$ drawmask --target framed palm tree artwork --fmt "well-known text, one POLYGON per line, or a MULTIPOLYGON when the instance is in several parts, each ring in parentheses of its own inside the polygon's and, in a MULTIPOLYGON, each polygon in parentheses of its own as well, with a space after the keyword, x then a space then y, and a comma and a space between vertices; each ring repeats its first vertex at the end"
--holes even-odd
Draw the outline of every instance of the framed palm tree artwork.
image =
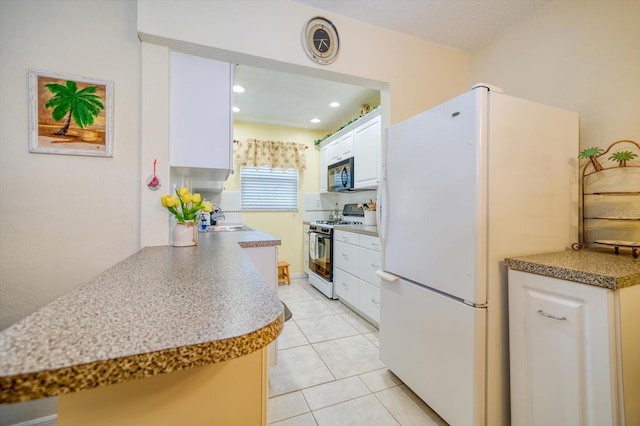
POLYGON ((29 69, 30 125, 30 152, 40 153, 113 157, 113 82, 92 79, 76 76, 68 76, 29 69))

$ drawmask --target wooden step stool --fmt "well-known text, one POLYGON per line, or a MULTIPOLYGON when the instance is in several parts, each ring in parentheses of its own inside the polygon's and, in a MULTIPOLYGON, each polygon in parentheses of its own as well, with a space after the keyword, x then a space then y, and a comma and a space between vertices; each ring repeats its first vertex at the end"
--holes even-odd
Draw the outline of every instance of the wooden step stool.
POLYGON ((278 283, 285 283, 289 285, 291 284, 289 270, 289 263, 285 261, 278 261, 278 283))

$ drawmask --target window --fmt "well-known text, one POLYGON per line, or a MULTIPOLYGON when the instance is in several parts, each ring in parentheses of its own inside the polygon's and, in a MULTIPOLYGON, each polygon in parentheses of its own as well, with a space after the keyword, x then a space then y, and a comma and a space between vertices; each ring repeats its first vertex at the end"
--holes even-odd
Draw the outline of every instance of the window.
POLYGON ((242 210, 265 211, 298 211, 298 170, 292 168, 287 170, 275 169, 266 166, 257 168, 249 167, 241 168, 241 188, 242 210))

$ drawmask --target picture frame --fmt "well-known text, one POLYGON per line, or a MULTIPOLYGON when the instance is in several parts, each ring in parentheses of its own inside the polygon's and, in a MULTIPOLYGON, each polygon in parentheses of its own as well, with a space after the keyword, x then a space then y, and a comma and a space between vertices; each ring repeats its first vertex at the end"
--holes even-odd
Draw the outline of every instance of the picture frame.
POLYGON ((29 69, 29 151, 33 153, 113 157, 113 82, 72 75, 66 75, 33 69, 29 69))

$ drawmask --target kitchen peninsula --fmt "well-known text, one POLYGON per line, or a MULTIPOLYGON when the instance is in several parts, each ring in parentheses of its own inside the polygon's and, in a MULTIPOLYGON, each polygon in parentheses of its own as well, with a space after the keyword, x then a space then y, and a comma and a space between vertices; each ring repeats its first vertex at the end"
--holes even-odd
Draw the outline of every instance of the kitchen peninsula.
POLYGON ((283 305, 246 254, 244 248, 278 246, 280 240, 258 231, 201 233, 198 247, 157 246, 143 248, 72 292, 63 296, 0 333, 0 403, 12 403, 59 395, 58 425, 131 423, 142 424, 266 424, 267 345, 276 339, 283 327, 283 305))

